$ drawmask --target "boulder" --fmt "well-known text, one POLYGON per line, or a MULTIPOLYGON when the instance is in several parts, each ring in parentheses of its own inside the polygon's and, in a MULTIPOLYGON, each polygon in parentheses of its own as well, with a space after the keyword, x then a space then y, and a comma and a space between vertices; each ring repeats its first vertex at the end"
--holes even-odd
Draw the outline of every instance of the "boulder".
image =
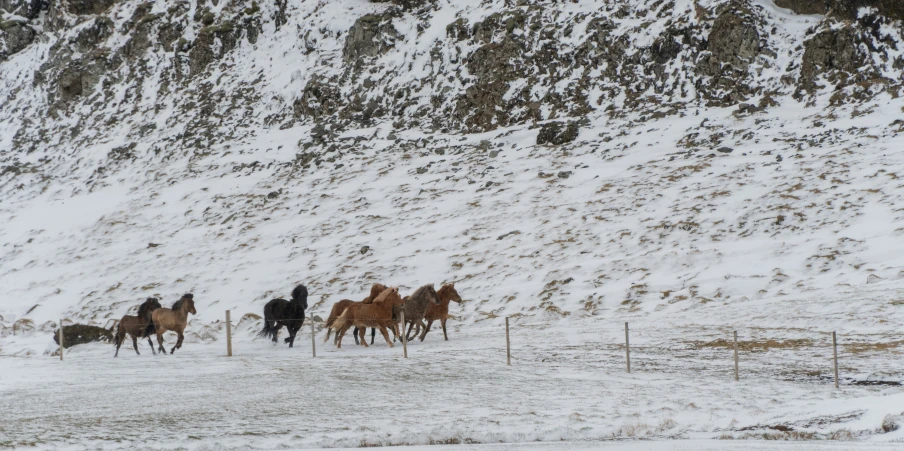
POLYGON ((204 27, 200 30, 197 38, 191 47, 189 54, 189 62, 190 72, 192 76, 202 73, 210 63, 220 59, 237 46, 237 41, 236 30, 231 22, 225 22, 215 26, 204 27))
MULTIPOLYGON (((113 331, 104 328, 88 325, 74 324, 73 325, 63 326, 63 333, 64 347, 68 348, 79 344, 83 344, 93 342, 113 342, 113 331)), ((54 331, 54 342, 59 344, 59 329, 54 331)))
POLYGON ((802 59, 800 81, 802 90, 812 92, 820 88, 816 82, 823 75, 827 75, 830 82, 841 84, 847 84, 864 62, 864 58, 858 50, 860 38, 854 29, 848 25, 837 29, 830 28, 823 30, 804 43, 805 49, 802 59))
POLYGON ((562 123, 564 122, 551 122, 542 126, 537 137, 537 145, 549 145, 556 146, 575 141, 579 133, 579 128, 577 122, 562 123))
POLYGON ((780 7, 790 9, 798 14, 826 14, 827 10, 827 0, 775 0, 775 4, 780 7))
POLYGON ((395 40, 400 36, 392 24, 392 14, 386 13, 384 14, 369 14, 359 18, 347 32, 343 52, 343 58, 346 63, 352 64, 359 68, 368 60, 377 57, 394 47, 395 40))
POLYGON ((23 50, 31 44, 35 40, 36 32, 26 23, 21 21, 11 20, 9 21, 0 21, 0 61, 4 60, 10 56, 23 50))
POLYGON ((82 15, 99 14, 104 12, 117 2, 114 0, 68 0, 66 3, 66 8, 69 13, 77 15, 82 15))

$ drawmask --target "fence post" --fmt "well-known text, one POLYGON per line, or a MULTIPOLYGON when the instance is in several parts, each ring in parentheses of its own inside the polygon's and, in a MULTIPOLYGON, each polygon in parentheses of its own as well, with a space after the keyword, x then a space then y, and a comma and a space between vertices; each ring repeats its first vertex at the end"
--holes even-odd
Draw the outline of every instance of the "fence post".
POLYGON ((231 311, 226 309, 226 327, 227 349, 227 356, 231 357, 233 355, 232 350, 232 345, 231 322, 231 311))
POLYGON ((408 359, 407 348, 407 341, 406 324, 405 319, 404 308, 401 312, 401 333, 402 337, 403 347, 404 358, 408 359))
POLYGON ((60 325, 58 335, 59 333, 59 344, 60 358, 61 362, 63 360, 64 346, 63 322, 61 318, 60 321, 60 325))
POLYGON ((313 357, 316 357, 316 351, 314 323, 314 316, 312 313, 311 318, 311 323, 312 351, 313 357))
POLYGON ((736 382, 740 381, 739 380, 739 374, 738 353, 738 336, 737 331, 734 331, 734 377, 736 382))
POLYGON ((628 322, 625 322, 625 332, 626 354, 626 363, 627 373, 631 373, 630 355, 629 332, 629 327, 628 322))
POLYGON ((835 382, 834 385, 837 390, 839 387, 839 377, 838 368, 837 345, 837 340, 836 333, 834 330, 832 333, 833 352, 834 368, 834 378, 835 382))
POLYGON ((509 321, 509 317, 506 317, 505 319, 506 337, 507 365, 511 367, 511 355, 510 346, 509 321))

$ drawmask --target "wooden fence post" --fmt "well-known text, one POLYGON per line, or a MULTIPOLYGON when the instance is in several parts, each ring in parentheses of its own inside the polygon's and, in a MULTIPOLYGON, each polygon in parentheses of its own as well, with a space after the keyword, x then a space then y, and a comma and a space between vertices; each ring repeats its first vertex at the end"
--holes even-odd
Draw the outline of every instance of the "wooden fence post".
POLYGON ((404 358, 408 359, 407 348, 407 341, 406 324, 405 319, 404 308, 401 312, 401 333, 402 337, 403 347, 404 358))
POLYGON ((231 321, 231 311, 227 309, 226 314, 226 327, 227 349, 227 356, 231 357, 233 355, 232 350, 232 344, 231 321))
POLYGON ((834 368, 834 378, 835 382, 834 385, 837 390, 839 387, 839 378, 838 367, 837 344, 837 340, 836 333, 834 330, 832 333, 833 352, 834 368))
POLYGON ((316 357, 316 351, 314 323, 314 316, 312 313, 311 318, 311 322, 312 352, 313 357, 316 357))
POLYGON ((630 355, 629 332, 629 327, 628 322, 625 322, 625 332, 626 354, 626 363, 627 373, 631 373, 630 355))
POLYGON ((61 318, 59 323, 60 325, 58 335, 59 333, 59 344, 60 358, 61 362, 63 359, 64 349, 64 345, 63 322, 61 318))
POLYGON ((509 317, 505 317, 506 339, 507 362, 507 366, 511 366, 511 361, 510 340, 510 336, 509 329, 510 331, 509 322, 509 317))
POLYGON ((736 382, 740 381, 739 380, 739 374, 738 353, 738 336, 737 331, 734 331, 734 377, 736 382))

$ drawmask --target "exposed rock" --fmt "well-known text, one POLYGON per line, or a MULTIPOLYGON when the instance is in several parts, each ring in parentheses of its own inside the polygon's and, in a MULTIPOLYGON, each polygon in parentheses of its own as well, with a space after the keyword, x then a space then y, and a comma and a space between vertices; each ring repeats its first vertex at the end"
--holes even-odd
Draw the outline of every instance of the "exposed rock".
POLYGON ((392 24, 392 13, 383 14, 369 14, 359 18, 349 30, 347 34, 343 50, 344 61, 360 68, 367 60, 374 58, 384 53, 394 46, 395 40, 400 36, 392 24))
POLYGON ((12 20, 8 21, 0 21, 0 61, 4 60, 10 56, 23 50, 34 41, 36 34, 34 30, 24 22, 12 20))
POLYGON ((900 0, 826 0, 829 13, 837 17, 845 19, 853 20, 857 18, 860 8, 867 7, 875 8, 879 14, 898 20, 904 20, 904 3, 900 0))
POLYGON ((734 149, 729 147, 720 147, 716 149, 718 152, 728 154, 728 153, 732 153, 734 149))
POLYGON ((369 246, 365 245, 366 246, 362 246, 359 251, 362 255, 366 254, 370 249, 369 246))
POLYGON ((69 0, 65 3, 67 12, 72 14, 81 15, 98 14, 102 13, 111 7, 118 0, 69 0))
POLYGON ((49 0, 0 0, 0 10, 4 10, 10 13, 24 17, 30 20, 38 18, 40 12, 46 10, 49 4, 49 0))
POLYGON ((317 119, 317 118, 330 116, 336 113, 342 104, 342 98, 338 88, 328 80, 318 76, 314 76, 308 82, 302 92, 302 95, 294 102, 293 107, 294 113, 296 118, 309 117, 317 119))
MULTIPOLYGON (((537 145, 561 145, 575 140, 579 133, 579 128, 577 122, 570 122, 566 124, 562 122, 551 122, 544 125, 538 134, 537 141, 537 145)), ((559 176, 561 177, 561 172, 559 176)))
POLYGON ((63 101, 72 100, 89 92, 94 88, 107 68, 107 62, 103 53, 98 53, 81 60, 70 61, 57 75, 57 93, 63 101))
POLYGON ((229 52, 235 48, 237 44, 236 30, 231 22, 225 22, 216 26, 205 27, 200 30, 197 38, 191 47, 189 54, 189 60, 190 74, 194 76, 203 72, 211 62, 219 60, 229 52))
POLYGON ((801 75, 800 80, 802 89, 811 93, 821 87, 815 82, 823 75, 827 75, 830 82, 843 85, 850 83, 851 79, 863 63, 863 57, 858 51, 859 38, 855 30, 849 26, 836 29, 825 29, 806 42, 801 65, 801 75))
POLYGON ((391 3, 399 6, 406 10, 415 9, 428 4, 432 1, 430 0, 371 0, 372 3, 391 3))
MULTIPOLYGON (((64 348, 69 348, 76 345, 94 342, 112 342, 113 338, 113 334, 110 330, 100 327, 78 324, 63 326, 63 344, 64 348)), ((54 333, 54 342, 59 344, 59 328, 54 333)))
POLYGON ((760 52, 760 36, 754 17, 744 8, 737 6, 724 10, 716 19, 708 38, 707 48, 708 52, 703 55, 697 65, 697 71, 710 79, 698 81, 698 86, 712 104, 725 106, 747 100, 751 94, 751 90, 746 84, 749 66, 760 52))
POLYGON ((798 14, 826 14, 827 10, 827 0, 775 0, 775 4, 780 7, 790 9, 798 14))
POLYGON ((487 44, 479 48, 469 57, 466 65, 470 74, 476 77, 476 81, 466 89, 465 93, 456 103, 456 117, 469 128, 480 130, 490 130, 522 120, 527 118, 511 118, 512 109, 506 107, 505 95, 508 91, 510 82, 522 76, 520 62, 525 49, 523 44, 508 36, 502 42, 487 44))

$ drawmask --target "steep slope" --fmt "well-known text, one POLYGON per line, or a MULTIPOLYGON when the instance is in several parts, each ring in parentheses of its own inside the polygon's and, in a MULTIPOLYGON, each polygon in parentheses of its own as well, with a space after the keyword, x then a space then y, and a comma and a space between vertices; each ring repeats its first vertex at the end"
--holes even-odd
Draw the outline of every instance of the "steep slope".
POLYGON ((583 1, 576 3, 473 1, 398 5, 357 1, 180 2, 92 1, 19 2, 6 0, 0 50, 0 212, 9 219, 0 224, 0 334, 33 329, 45 334, 60 316, 107 326, 149 294, 162 295, 166 304, 185 291, 194 291, 200 313, 191 326, 199 339, 213 338, 224 309, 259 313, 264 302, 301 282, 308 283, 314 311, 322 314, 334 300, 359 297, 375 281, 410 287, 455 280, 467 301, 459 312, 466 323, 500 315, 543 315, 539 318, 644 315, 652 321, 760 322, 789 327, 842 324, 855 330, 890 331, 903 325, 899 302, 904 275, 901 196, 904 35, 892 12, 866 6, 847 16, 798 15, 769 1, 583 1))

